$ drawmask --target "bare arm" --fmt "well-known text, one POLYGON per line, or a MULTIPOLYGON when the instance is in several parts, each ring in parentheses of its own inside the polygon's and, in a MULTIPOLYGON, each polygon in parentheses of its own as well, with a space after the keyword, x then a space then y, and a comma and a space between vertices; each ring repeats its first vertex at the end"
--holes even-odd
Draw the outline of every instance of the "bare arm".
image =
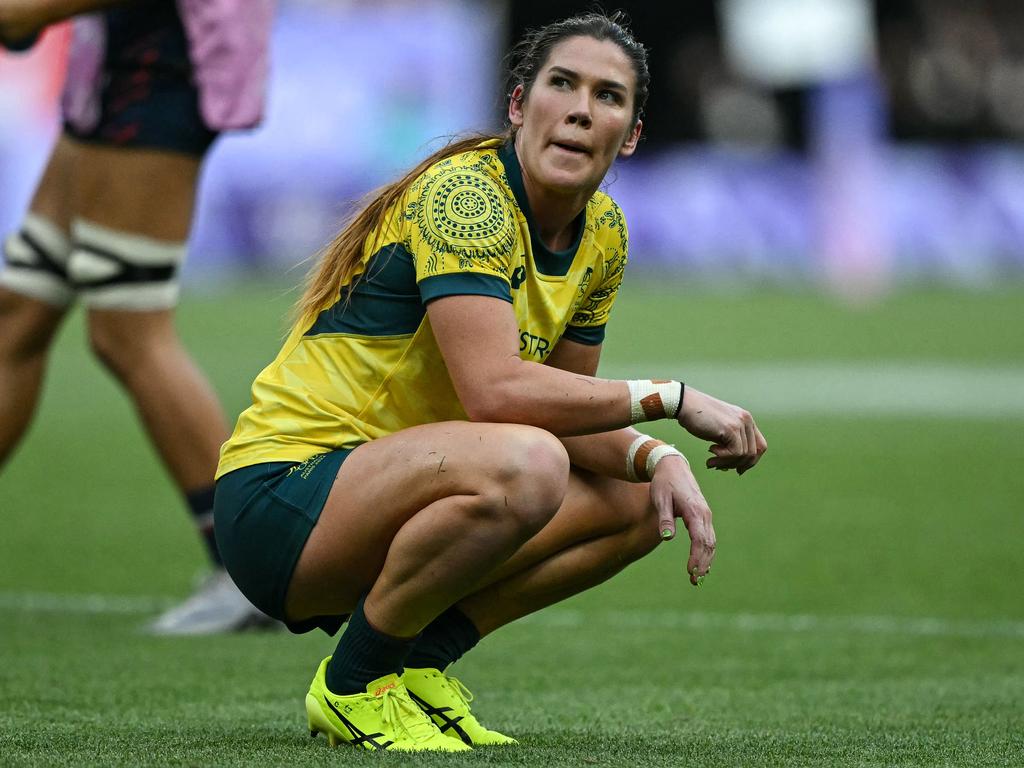
POLYGON ((132 2, 132 0, 0 0, 0 38, 7 40, 15 40, 33 35, 45 27, 76 15, 132 2))
MULTIPOLYGON (((642 433, 632 427, 578 437, 563 437, 562 441, 573 464, 597 473, 626 481, 625 457, 630 444, 642 433)), ((586 345, 563 339, 558 342, 546 361, 547 366, 592 377, 596 375, 602 349, 601 345, 586 345)))
MULTIPOLYGON (((519 331, 512 305, 500 299, 485 296, 455 295, 436 299, 427 305, 429 321, 463 407, 472 421, 528 424, 542 428, 562 438, 624 429, 631 424, 631 399, 627 382, 594 378, 597 357, 587 360, 585 346, 560 340, 548 366, 520 359, 518 348, 519 331)), ((708 467, 736 470, 741 473, 753 466, 767 447, 749 412, 688 387, 677 420, 687 431, 712 443, 708 467)), ((577 451, 581 467, 597 460, 605 467, 605 458, 585 458, 583 443, 577 451)), ((592 444, 595 452, 611 452, 613 444, 608 440, 592 444)), ((627 432, 617 439, 625 441, 627 432)))
POLYGON ((622 428, 630 424, 630 397, 626 382, 600 379, 520 359, 518 347, 519 330, 513 309, 506 301, 490 297, 461 295, 439 298, 429 303, 427 310, 431 326, 461 402, 471 420, 526 424, 543 428, 558 436, 589 434, 622 428))

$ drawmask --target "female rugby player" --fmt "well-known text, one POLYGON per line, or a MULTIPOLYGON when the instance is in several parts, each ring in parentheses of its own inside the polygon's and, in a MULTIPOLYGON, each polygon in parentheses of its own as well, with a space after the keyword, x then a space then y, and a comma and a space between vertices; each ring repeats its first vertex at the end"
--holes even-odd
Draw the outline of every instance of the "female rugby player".
POLYGON ((373 199, 328 246, 297 309, 298 320, 278 356, 254 381, 252 402, 221 451, 215 507, 216 532, 228 570, 251 601, 298 632, 320 627, 333 633, 349 613, 349 623, 334 654, 319 665, 305 701, 310 732, 368 749, 457 751, 515 741, 481 725, 470 711, 466 688, 444 670, 479 641, 505 624, 601 583, 675 534, 675 517, 683 518, 691 540, 687 570, 694 585, 706 577, 716 549, 711 513, 686 460, 677 450, 637 431, 638 422, 667 418, 712 444, 708 467, 743 472, 754 466, 767 447, 750 413, 673 380, 608 380, 596 376, 604 333, 627 259, 627 230, 621 209, 599 188, 615 158, 631 156, 637 147, 649 79, 645 50, 614 17, 592 14, 557 22, 532 33, 513 51, 507 135, 458 141, 433 155, 373 199))

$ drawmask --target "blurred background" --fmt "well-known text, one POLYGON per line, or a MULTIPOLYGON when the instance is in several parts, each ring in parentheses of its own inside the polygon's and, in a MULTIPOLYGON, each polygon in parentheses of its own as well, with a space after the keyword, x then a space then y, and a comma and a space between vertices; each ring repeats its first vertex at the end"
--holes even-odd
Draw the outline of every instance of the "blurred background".
MULTIPOLYGON (((630 221, 631 261, 602 352, 601 375, 620 378, 671 376, 751 409, 771 446, 760 465, 742 477, 703 469, 707 446, 663 421, 646 430, 686 451, 714 513, 719 545, 713 575, 699 591, 686 587, 683 535, 601 587, 502 630, 458 666, 489 715, 529 743, 528 763, 552 766, 1019 765, 1024 751, 1024 440, 1024 3, 1014 0, 690 0, 676 3, 620 2, 650 52, 653 80, 642 145, 634 157, 613 167, 606 184, 630 221)), ((146 637, 137 628, 187 592, 204 559, 197 538, 128 401, 90 354, 81 310, 70 316, 50 357, 44 398, 28 435, 0 476, 0 761, 6 765, 329 764, 302 731, 297 704, 311 664, 334 645, 325 635, 233 636, 192 641, 146 637), (123 702, 147 702, 126 718, 123 702)), ((222 137, 207 160, 177 326, 217 391, 231 419, 248 405, 251 380, 277 353, 306 259, 331 237, 352 203, 460 131, 501 129, 505 112, 500 57, 522 30, 589 8, 591 2, 467 0, 278 0, 267 116, 259 130, 222 137)), ((17 227, 55 132, 68 31, 58 26, 29 55, 0 55, 0 232, 17 227)))
MULTIPOLYGON (((821 285, 852 299, 870 298, 902 284, 925 281, 984 288, 1024 274, 1024 6, 1014 0, 700 0, 657 11, 654 3, 617 3, 631 14, 636 35, 650 48, 653 82, 641 152, 612 172, 608 187, 629 215, 634 266, 677 272, 688 281, 821 285)), ((501 128, 504 114, 500 56, 524 29, 588 8, 588 3, 563 1, 433 0, 370 2, 335 0, 281 0, 273 42, 272 78, 265 124, 253 133, 223 137, 208 160, 186 278, 202 282, 256 269, 275 272, 304 258, 327 240, 352 202, 460 131, 501 128)), ((0 56, 0 230, 9 231, 21 217, 54 133, 68 31, 58 26, 29 54, 0 56)))

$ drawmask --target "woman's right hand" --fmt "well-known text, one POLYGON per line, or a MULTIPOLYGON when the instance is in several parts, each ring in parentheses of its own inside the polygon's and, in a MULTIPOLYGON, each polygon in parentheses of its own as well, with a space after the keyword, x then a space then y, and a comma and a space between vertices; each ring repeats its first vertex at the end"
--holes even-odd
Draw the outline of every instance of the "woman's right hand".
POLYGON ((684 392, 683 401, 678 418, 680 425, 693 435, 711 442, 710 451, 714 455, 706 461, 707 467, 723 470, 735 469, 741 475, 756 464, 767 448, 767 442, 755 423, 751 414, 744 409, 713 397, 687 386, 684 392))
POLYGON ((691 541, 687 570, 692 586, 699 586, 709 571, 715 555, 716 541, 712 520, 712 513, 685 458, 681 456, 665 456, 656 466, 650 485, 650 498, 659 516, 659 529, 662 539, 674 539, 676 532, 675 518, 682 518, 691 541))
POLYGON ((0 43, 14 50, 22 50, 28 48, 46 23, 45 18, 41 18, 37 0, 0 0, 0 43))

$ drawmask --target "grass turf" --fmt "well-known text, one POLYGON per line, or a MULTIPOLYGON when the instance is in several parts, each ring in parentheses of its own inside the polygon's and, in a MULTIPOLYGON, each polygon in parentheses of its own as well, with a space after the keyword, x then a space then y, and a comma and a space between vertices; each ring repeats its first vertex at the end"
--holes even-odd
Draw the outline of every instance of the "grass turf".
MULTIPOLYGON (((199 639, 152 638, 137 631, 149 614, 56 610, 29 598, 34 593, 170 596, 185 594, 202 558, 176 497, 121 395, 91 361, 81 342, 82 317, 73 316, 58 343, 37 424, 0 479, 0 656, 0 763, 7 765, 362 765, 378 759, 416 765, 848 765, 852 766, 1017 765, 1024 763, 1024 574, 1020 421, 761 417, 771 448, 762 467, 742 478, 698 471, 715 515, 720 545, 713 575, 699 591, 684 584, 685 541, 671 542, 609 584, 495 634, 453 670, 476 692, 478 712, 522 739, 520 748, 457 756, 391 757, 332 750, 305 735, 301 697, 317 662, 334 644, 324 635, 263 634, 199 639)), ((1024 361, 1023 291, 1017 286, 986 295, 931 291, 897 295, 878 305, 854 310, 812 294, 705 295, 643 282, 629 285, 617 308, 605 355, 611 361, 664 359, 680 371, 687 361, 919 360, 1020 366, 1024 361), (643 332, 654 305, 666 337, 643 332)), ((278 288, 254 285, 185 302, 179 322, 187 342, 234 414, 245 405, 250 379, 276 352, 289 297, 278 288)))

